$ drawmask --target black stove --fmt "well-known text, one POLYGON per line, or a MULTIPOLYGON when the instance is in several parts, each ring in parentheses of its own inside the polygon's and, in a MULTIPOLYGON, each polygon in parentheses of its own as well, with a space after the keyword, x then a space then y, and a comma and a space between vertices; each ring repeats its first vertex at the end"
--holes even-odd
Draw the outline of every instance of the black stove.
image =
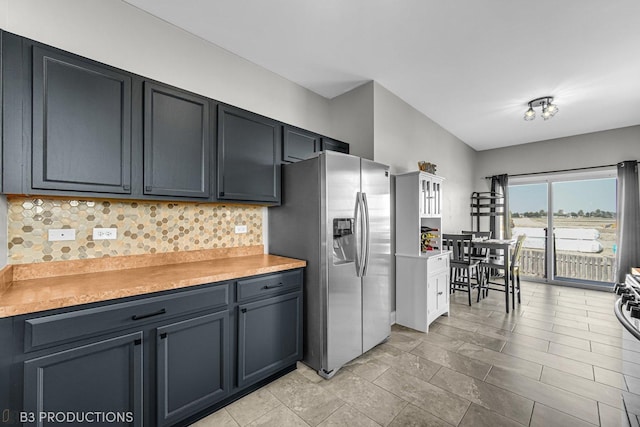
POLYGON ((621 297, 615 302, 614 311, 616 316, 622 325, 636 338, 640 341, 640 277, 627 273, 625 283, 615 285, 614 291, 621 297))

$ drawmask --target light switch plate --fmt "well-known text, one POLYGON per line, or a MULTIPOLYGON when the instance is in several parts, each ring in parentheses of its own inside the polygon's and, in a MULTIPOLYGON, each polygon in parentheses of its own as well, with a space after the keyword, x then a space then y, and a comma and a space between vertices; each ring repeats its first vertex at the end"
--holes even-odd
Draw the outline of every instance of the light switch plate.
POLYGON ((245 225, 236 225, 235 228, 235 234, 242 234, 247 233, 247 226, 245 225))
POLYGON ((48 241, 72 241, 76 239, 76 229, 48 229, 48 241))
POLYGON ((93 240, 112 240, 117 238, 117 228, 94 228, 93 231, 93 240))

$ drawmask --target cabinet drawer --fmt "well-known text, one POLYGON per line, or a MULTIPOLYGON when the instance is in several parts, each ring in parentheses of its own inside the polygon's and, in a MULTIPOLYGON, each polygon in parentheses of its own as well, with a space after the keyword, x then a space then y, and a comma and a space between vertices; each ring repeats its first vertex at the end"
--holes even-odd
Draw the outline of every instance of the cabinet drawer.
POLYGON ((300 288, 302 283, 301 270, 287 272, 243 280, 237 281, 237 300, 242 301, 257 297, 264 297, 285 291, 296 290, 300 288))
POLYGON ((85 338, 110 331, 128 328, 149 320, 157 320, 206 309, 224 308, 229 302, 229 284, 225 283, 217 286, 178 292, 177 293, 99 307, 25 320, 25 351, 29 351, 39 348, 76 339, 85 338))
POLYGON ((428 273, 430 275, 438 272, 444 270, 448 269, 449 263, 449 254, 447 253, 445 254, 429 258, 427 263, 428 273))

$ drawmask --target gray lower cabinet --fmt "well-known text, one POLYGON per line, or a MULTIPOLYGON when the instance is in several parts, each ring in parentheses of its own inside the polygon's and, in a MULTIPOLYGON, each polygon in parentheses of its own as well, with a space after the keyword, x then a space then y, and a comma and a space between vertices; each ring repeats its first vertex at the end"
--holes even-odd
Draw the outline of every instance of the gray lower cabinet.
MULTIPOLYGON (((13 420, 36 426, 60 425, 60 419, 47 420, 46 414, 57 414, 61 417, 85 417, 98 412, 120 417, 108 425, 157 426, 186 425, 219 408, 275 377, 293 369, 302 356, 302 269, 243 278, 236 281, 207 284, 153 295, 81 307, 74 310, 64 309, 0 320, 0 336, 7 345, 0 347, 0 403, 9 408, 21 408, 15 414, 26 418, 13 420)), ((85 419, 69 425, 103 424, 85 419)))
POLYGON ((285 367, 301 359, 302 343, 302 316, 301 292, 295 292, 250 303, 239 305, 238 310, 238 351, 237 355, 238 371, 238 385, 242 386, 260 380, 285 367))
POLYGON ((113 414, 115 422, 109 425, 143 425, 143 345, 141 332, 136 332, 24 361, 24 401, 22 418, 23 425, 36 426, 58 425, 64 422, 73 425, 101 424, 96 413, 113 414), (42 415, 51 413, 60 418, 50 418, 42 415))
POLYGON ((157 348, 156 352, 157 364, 156 374, 157 400, 157 425, 170 425, 225 398, 229 393, 230 386, 228 354, 229 346, 229 312, 225 311, 178 322, 157 328, 156 333, 157 348))

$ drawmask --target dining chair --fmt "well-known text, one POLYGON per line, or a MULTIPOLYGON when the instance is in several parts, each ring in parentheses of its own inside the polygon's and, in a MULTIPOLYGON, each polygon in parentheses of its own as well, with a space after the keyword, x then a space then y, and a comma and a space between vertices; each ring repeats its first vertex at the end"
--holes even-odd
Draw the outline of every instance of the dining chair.
POLYGON ((480 282, 479 267, 480 261, 471 258, 473 236, 470 234, 442 234, 443 249, 451 251, 450 270, 450 293, 454 293, 458 290, 468 293, 468 302, 471 306, 471 293, 473 288, 478 288, 478 293, 477 302, 480 298, 480 282), (475 274, 475 283, 471 282, 475 274))
POLYGON ((515 296, 517 292, 518 303, 521 303, 520 288, 520 262, 522 254, 522 247, 527 235, 519 235, 514 248, 511 254, 509 270, 511 291, 507 285, 506 290, 504 282, 499 282, 491 281, 490 272, 493 270, 504 271, 504 265, 497 260, 493 259, 488 259, 487 261, 481 262, 479 266, 482 272, 484 277, 481 281, 481 289, 483 297, 488 295, 489 290, 493 290, 503 292, 512 292, 512 306, 515 307, 515 296))

